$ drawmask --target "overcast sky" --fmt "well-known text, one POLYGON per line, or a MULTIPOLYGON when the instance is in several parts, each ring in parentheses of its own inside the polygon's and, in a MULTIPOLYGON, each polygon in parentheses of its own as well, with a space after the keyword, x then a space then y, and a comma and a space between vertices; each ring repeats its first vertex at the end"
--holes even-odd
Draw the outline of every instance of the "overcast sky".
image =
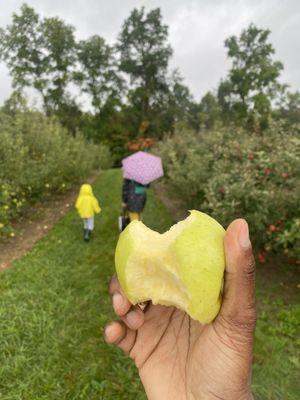
MULTIPOLYGON (((178 67, 188 86, 197 100, 208 91, 216 88, 221 78, 225 76, 229 66, 223 41, 232 34, 237 34, 251 22, 263 28, 269 28, 272 32, 270 38, 276 52, 275 57, 284 63, 283 81, 291 85, 291 90, 300 90, 300 0, 139 0, 28 0, 27 3, 43 16, 58 16, 62 18, 68 23, 76 27, 78 38, 84 38, 96 34, 103 36, 108 42, 113 43, 120 31, 123 21, 134 7, 144 6, 148 9, 161 7, 164 22, 169 26, 169 41, 174 51, 171 64, 172 68, 178 67)), ((19 10, 23 0, 0 0, 0 26, 4 27, 11 22, 11 14, 19 10)), ((5 65, 0 63, 0 105, 9 95, 11 90, 9 77, 5 65)))

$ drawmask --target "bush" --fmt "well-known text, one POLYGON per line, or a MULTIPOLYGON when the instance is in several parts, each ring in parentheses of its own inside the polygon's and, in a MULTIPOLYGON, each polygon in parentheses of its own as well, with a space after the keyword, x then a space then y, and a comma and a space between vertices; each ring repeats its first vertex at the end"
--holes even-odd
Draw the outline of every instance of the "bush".
POLYGON ((267 252, 277 252, 284 249, 286 253, 292 256, 297 256, 296 249, 299 238, 299 217, 300 173, 299 164, 300 138, 296 134, 284 132, 280 126, 272 126, 262 135, 256 135, 242 130, 236 131, 231 131, 227 129, 197 133, 185 130, 177 131, 173 137, 168 137, 156 147, 156 151, 163 159, 167 179, 185 201, 188 208, 197 208, 212 215, 226 227, 234 218, 242 217, 246 218, 250 226, 253 241, 256 249, 260 251, 260 261, 265 262, 267 252))
POLYGON ((106 146, 87 143, 79 133, 74 137, 70 136, 64 128, 54 119, 45 117, 42 113, 26 111, 27 112, 17 113, 14 117, 0 112, 0 235, 10 233, 9 222, 23 211, 27 205, 40 199, 47 194, 63 192, 70 187, 73 183, 78 182, 84 178, 93 170, 100 167, 109 167, 110 155, 106 146))

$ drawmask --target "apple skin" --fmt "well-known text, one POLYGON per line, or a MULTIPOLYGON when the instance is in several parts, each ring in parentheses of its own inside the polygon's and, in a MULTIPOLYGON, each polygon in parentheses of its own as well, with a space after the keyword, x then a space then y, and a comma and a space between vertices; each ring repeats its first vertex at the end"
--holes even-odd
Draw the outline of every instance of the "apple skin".
POLYGON ((216 220, 201 212, 192 209, 189 217, 173 226, 170 230, 162 234, 153 231, 138 221, 132 221, 121 234, 116 248, 115 259, 116 270, 121 288, 133 305, 150 299, 154 304, 173 305, 185 311, 194 319, 204 324, 212 321, 218 313, 221 305, 221 298, 225 265, 225 260, 223 244, 225 230, 216 220))

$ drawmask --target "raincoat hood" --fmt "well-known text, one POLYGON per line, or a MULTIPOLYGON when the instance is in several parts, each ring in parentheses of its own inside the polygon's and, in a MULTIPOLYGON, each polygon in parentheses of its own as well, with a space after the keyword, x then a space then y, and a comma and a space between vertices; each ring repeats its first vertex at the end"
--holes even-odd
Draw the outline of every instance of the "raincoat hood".
POLYGON ((80 189, 79 197, 80 196, 93 196, 93 191, 91 185, 87 184, 83 184, 80 189))

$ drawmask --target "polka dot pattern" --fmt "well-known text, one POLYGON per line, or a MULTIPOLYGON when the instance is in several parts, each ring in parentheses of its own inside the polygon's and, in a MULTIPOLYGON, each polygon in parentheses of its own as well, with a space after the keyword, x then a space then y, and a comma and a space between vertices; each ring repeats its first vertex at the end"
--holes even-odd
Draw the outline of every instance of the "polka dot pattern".
POLYGON ((162 162, 161 158, 145 152, 140 151, 126 158, 122 162, 123 168, 123 174, 124 178, 135 180, 137 182, 146 185, 163 176, 163 169, 162 162))

